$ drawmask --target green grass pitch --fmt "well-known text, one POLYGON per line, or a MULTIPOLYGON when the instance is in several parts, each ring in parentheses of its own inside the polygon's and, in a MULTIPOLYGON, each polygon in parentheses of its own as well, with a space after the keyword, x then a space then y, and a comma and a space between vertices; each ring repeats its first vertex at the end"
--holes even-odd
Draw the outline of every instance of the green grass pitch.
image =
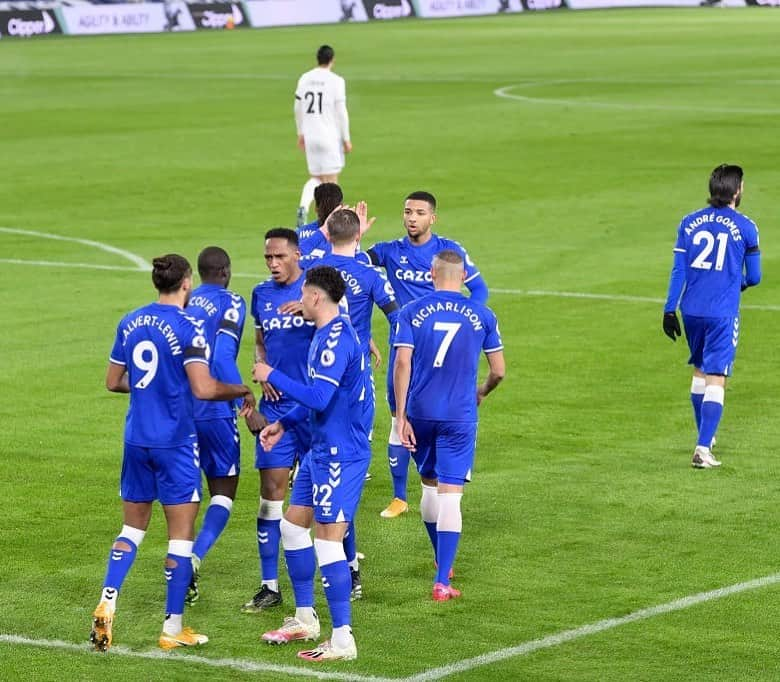
MULTIPOLYGON (((475 480, 464 496, 464 533, 456 567, 464 598, 452 604, 430 602, 431 555, 419 517, 417 481, 410 475, 412 511, 394 522, 378 518, 390 495, 385 453, 388 417, 380 402, 372 468, 358 521, 365 598, 353 608, 359 660, 314 671, 347 676, 406 677, 698 593, 775 574, 780 565, 776 346, 780 330, 776 268, 777 120, 780 113, 779 13, 768 10, 699 9, 532 14, 479 19, 146 36, 2 40, 0 53, 0 226, 101 242, 145 258, 176 250, 191 258, 212 242, 229 250, 237 273, 232 286, 246 297, 264 273, 262 235, 269 227, 291 224, 305 174, 292 119, 292 88, 323 41, 336 46, 338 72, 346 77, 355 150, 340 180, 350 200, 366 199, 378 220, 367 241, 400 236, 402 199, 410 190, 429 189, 440 201, 438 231, 465 244, 490 285, 506 346, 508 379, 482 406, 475 480), (764 283, 745 294, 740 347, 719 436, 720 471, 693 471, 689 465, 694 439, 684 343, 666 340, 659 326, 679 217, 705 203, 708 171, 725 160, 746 169, 745 211, 762 227, 764 283), (596 293, 607 298, 562 297, 538 292, 596 293)), ((176 679, 294 679, 313 670, 295 659, 297 647, 271 648, 258 641, 293 605, 288 581, 283 611, 255 618, 237 612, 259 582, 254 525, 258 485, 249 438, 243 438, 243 479, 229 528, 203 564, 202 598, 185 619, 212 639, 199 651, 148 659, 120 654, 153 652, 164 608, 164 523, 158 510, 119 602, 114 655, 88 653, 86 640, 110 545, 122 521, 117 494, 125 400, 102 388, 108 353, 120 315, 154 298, 148 273, 61 265, 134 266, 122 257, 79 242, 48 239, 0 230, 0 378, 0 677, 11 680, 176 679), (80 650, 13 644, 10 636, 85 645, 80 650), (209 668, 191 655, 236 662, 209 668)), ((779 589, 770 585, 452 674, 451 680, 776 680, 779 589)), ((253 338, 249 323, 240 355, 248 374, 253 338)), ((317 593, 326 633, 330 625, 321 592, 317 593)))

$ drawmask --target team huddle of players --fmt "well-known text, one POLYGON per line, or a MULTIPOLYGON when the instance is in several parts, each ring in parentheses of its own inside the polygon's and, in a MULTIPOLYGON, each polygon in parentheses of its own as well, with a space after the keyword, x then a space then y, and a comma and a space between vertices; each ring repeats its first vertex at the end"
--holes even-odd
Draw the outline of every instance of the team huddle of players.
MULTIPOLYGON (((409 459, 413 457, 423 485, 419 511, 432 544, 435 569, 431 598, 442 603, 462 594, 450 584, 461 531, 461 498, 473 466, 478 404, 505 377, 503 347, 494 313, 485 306, 489 289, 464 248, 433 233, 437 201, 428 191, 408 194, 403 207, 404 237, 359 250, 362 238, 371 225, 364 202, 345 208, 337 179, 351 146, 344 79, 332 72, 335 52, 326 44, 317 51, 317 66, 299 78, 294 107, 299 147, 305 151, 309 173, 298 209, 298 230, 275 228, 265 234, 265 261, 271 276, 253 289, 250 307, 256 330, 253 378, 263 389, 258 410, 252 390, 242 383, 237 358, 247 312, 245 299, 229 290, 230 258, 220 247, 205 248, 197 259, 202 285, 192 291, 192 272, 186 259, 174 254, 155 259, 152 277, 160 299, 127 315, 118 326, 106 380, 108 390, 130 394, 121 482, 125 522, 111 549, 105 581, 89 637, 98 651, 111 646, 117 597, 148 526, 154 499, 163 504, 169 533, 166 616, 158 644, 165 649, 202 644, 209 638, 182 625, 184 606, 199 600, 201 563, 229 521, 240 471, 238 414, 257 440, 255 464, 261 478, 257 530, 261 585, 242 611, 261 612, 283 604, 278 571, 281 544, 295 599, 295 613, 261 638, 271 644, 318 640, 321 626, 314 605, 314 578, 318 564, 333 627, 329 639, 297 655, 308 661, 350 660, 357 657, 350 602, 363 596, 354 523, 369 465, 375 408, 373 365, 381 357, 370 326, 374 305, 381 309, 390 326, 387 391, 391 420, 387 450, 394 495, 380 516, 391 519, 406 512, 409 459), (193 530, 201 498, 201 468, 207 480, 210 500, 197 538, 193 530), (478 362, 484 352, 489 368, 487 379, 477 386, 478 362), (312 198, 317 205, 317 221, 303 225, 312 198), (297 469, 288 506, 282 511, 292 472, 297 469)), ((695 468, 719 467, 711 449, 723 409, 725 377, 731 373, 738 339, 740 290, 759 283, 761 276, 757 226, 737 211, 743 191, 742 168, 723 165, 712 171, 709 206, 686 217, 680 226, 662 328, 673 340, 682 333, 675 310, 680 302, 694 371, 691 393, 698 438, 692 462, 695 468)))
POLYGON ((352 660, 358 655, 352 628, 351 602, 362 597, 354 521, 369 466, 375 406, 372 360, 380 356, 370 328, 373 306, 380 307, 390 325, 387 395, 393 417, 388 447, 395 496, 382 516, 389 519, 406 511, 406 479, 411 451, 422 481, 421 515, 432 544, 435 570, 431 599, 444 602, 461 595, 450 583, 461 530, 460 501, 473 466, 478 403, 497 386, 505 374, 503 348, 495 316, 484 304, 489 290, 462 246, 430 231, 436 219, 436 199, 428 192, 414 192, 404 200, 405 237, 360 251, 361 238, 371 225, 364 202, 345 209, 339 185, 325 182, 315 192, 319 220, 295 230, 276 227, 265 234, 265 261, 271 276, 253 289, 250 307, 256 330, 253 378, 263 388, 258 410, 251 390, 242 383, 236 359, 247 313, 245 299, 229 290, 230 259, 219 247, 204 248, 197 260, 202 284, 192 291, 192 274, 186 259, 172 254, 155 260, 152 275, 160 300, 126 315, 118 326, 107 375, 108 390, 130 393, 121 484, 125 523, 112 547, 100 602, 94 613, 91 640, 98 651, 111 646, 117 597, 148 525, 153 501, 159 499, 165 510, 170 539, 165 571, 168 593, 160 647, 168 649, 205 643, 208 637, 182 625, 184 606, 198 601, 201 563, 229 521, 241 464, 236 413, 257 438, 255 465, 261 475, 257 535, 261 574, 260 590, 241 609, 246 612, 264 611, 282 604, 278 570, 281 543, 294 595, 296 611, 261 639, 276 644, 319 639, 321 627, 314 606, 314 577, 318 564, 332 623, 331 637, 297 656, 309 661, 352 660), (201 468, 207 479, 211 499, 194 542, 194 525, 201 496, 201 468), (484 352, 490 368, 485 382, 477 386, 478 359, 484 352), (282 510, 292 470, 296 470, 288 507, 282 510))

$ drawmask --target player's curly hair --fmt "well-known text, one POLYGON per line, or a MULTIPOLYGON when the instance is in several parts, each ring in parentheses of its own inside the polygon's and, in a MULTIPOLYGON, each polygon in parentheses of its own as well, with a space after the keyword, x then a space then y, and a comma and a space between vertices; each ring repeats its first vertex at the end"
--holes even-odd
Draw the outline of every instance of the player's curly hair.
POLYGON ((712 171, 709 182, 710 197, 708 202, 712 207, 719 208, 725 207, 731 204, 740 189, 743 177, 743 169, 737 165, 721 164, 712 171))
POLYGON ((175 254, 167 254, 153 260, 152 280, 155 287, 160 294, 168 294, 173 293, 179 290, 184 279, 192 275, 192 269, 187 259, 181 255, 175 254))
POLYGON ((326 293, 333 303, 338 303, 344 295, 346 290, 346 285, 341 275, 335 268, 328 266, 317 266, 307 270, 305 277, 305 285, 314 286, 322 290, 326 293))
POLYGON ((414 191, 408 195, 405 199, 406 201, 410 200, 414 200, 425 201, 431 206, 431 210, 435 212, 437 204, 435 197, 430 193, 426 191, 414 191))
POLYGON ((317 186, 314 191, 314 197, 316 210, 318 218, 318 222, 320 226, 324 225, 327 218, 343 201, 343 193, 341 188, 337 183, 323 183, 317 186))
POLYGON ((295 230, 288 228, 279 227, 268 230, 265 234, 265 240, 277 238, 286 240, 292 246, 296 248, 299 246, 299 241, 298 236, 295 230))

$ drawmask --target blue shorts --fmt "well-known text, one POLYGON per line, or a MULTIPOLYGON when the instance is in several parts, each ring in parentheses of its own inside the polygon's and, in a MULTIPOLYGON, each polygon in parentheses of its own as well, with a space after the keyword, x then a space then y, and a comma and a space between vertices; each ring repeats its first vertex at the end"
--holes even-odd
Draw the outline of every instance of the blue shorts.
POLYGON ((421 477, 429 479, 436 479, 440 482, 453 485, 461 485, 471 480, 471 472, 474 460, 477 430, 477 422, 460 422, 420 420, 409 418, 416 437, 416 451, 411 453, 421 477))
POLYGON ((715 318, 687 316, 683 315, 683 320, 685 332, 690 351, 689 363, 706 374, 729 376, 732 371, 738 342, 739 330, 739 317, 733 317, 715 318))
MULTIPOLYGON (((267 453, 261 446, 258 438, 256 438, 255 459, 255 469, 292 468, 297 460, 302 459, 310 447, 310 437, 308 423, 300 423, 294 429, 286 430, 279 442, 267 453)), ((288 402, 283 409, 279 409, 271 404, 264 401, 261 406, 261 412, 267 418, 269 423, 275 422, 288 412, 291 406, 288 402)))
POLYGON ((317 458, 310 452, 302 461, 290 497, 290 504, 314 508, 314 519, 320 523, 349 522, 354 519, 363 489, 370 461, 368 458, 341 462, 328 459, 324 456, 317 458))
POLYGON ((196 422, 196 428, 200 450, 200 463, 202 469, 208 479, 238 476, 240 472, 240 437, 235 418, 216 419, 196 422))
POLYGON ((194 437, 190 444, 172 448, 152 448, 137 446, 125 443, 120 485, 120 493, 123 500, 129 502, 151 502, 157 499, 164 505, 173 505, 201 501, 201 478, 198 442, 194 437))

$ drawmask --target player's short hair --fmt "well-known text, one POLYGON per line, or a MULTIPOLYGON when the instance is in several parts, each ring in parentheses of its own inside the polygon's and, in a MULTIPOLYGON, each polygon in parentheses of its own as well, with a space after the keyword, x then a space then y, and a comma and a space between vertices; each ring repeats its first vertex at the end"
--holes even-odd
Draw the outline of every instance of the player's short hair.
POLYGON ((318 65, 326 65, 332 62, 334 58, 335 54, 334 50, 331 46, 327 45, 322 45, 318 50, 316 55, 317 59, 318 65))
POLYGON ((223 270, 229 269, 231 263, 230 258, 225 250, 220 247, 214 246, 210 246, 203 249, 199 254, 197 264, 199 274, 202 278, 209 278, 219 276, 223 270))
POLYGON ((709 187, 710 197, 708 202, 712 207, 721 208, 729 205, 733 201, 735 196, 739 190, 743 177, 743 169, 738 165, 721 164, 712 171, 709 182, 709 187))
POLYGON ((411 193, 406 197, 405 201, 412 200, 426 201, 431 207, 432 211, 435 211, 436 207, 436 200, 434 196, 430 193, 425 191, 416 191, 411 193))
POLYGON ((291 245, 296 248, 299 246, 299 241, 297 233, 292 229, 281 227, 273 228, 267 231, 265 235, 265 240, 272 239, 284 239, 291 245))
POLYGON ((190 265, 186 258, 177 254, 167 254, 153 260, 152 279, 154 285, 160 294, 167 294, 174 293, 180 289, 185 278, 192 275, 192 270, 190 265))
POLYGON ((337 246, 350 243, 357 237, 360 231, 360 221, 358 215, 350 209, 340 209, 332 214, 327 223, 327 229, 330 241, 333 245, 337 246))
POLYGON ((324 291, 333 303, 338 303, 344 295, 346 290, 346 285, 341 275, 335 268, 328 266, 318 266, 306 270, 305 279, 305 285, 314 286, 324 291))
POLYGON ((337 183, 323 183, 317 186, 314 191, 314 200, 319 223, 321 227, 327 218, 343 201, 343 191, 337 183))
POLYGON ((443 249, 435 254, 434 259, 445 263, 464 266, 464 259, 462 255, 453 249, 443 249))

